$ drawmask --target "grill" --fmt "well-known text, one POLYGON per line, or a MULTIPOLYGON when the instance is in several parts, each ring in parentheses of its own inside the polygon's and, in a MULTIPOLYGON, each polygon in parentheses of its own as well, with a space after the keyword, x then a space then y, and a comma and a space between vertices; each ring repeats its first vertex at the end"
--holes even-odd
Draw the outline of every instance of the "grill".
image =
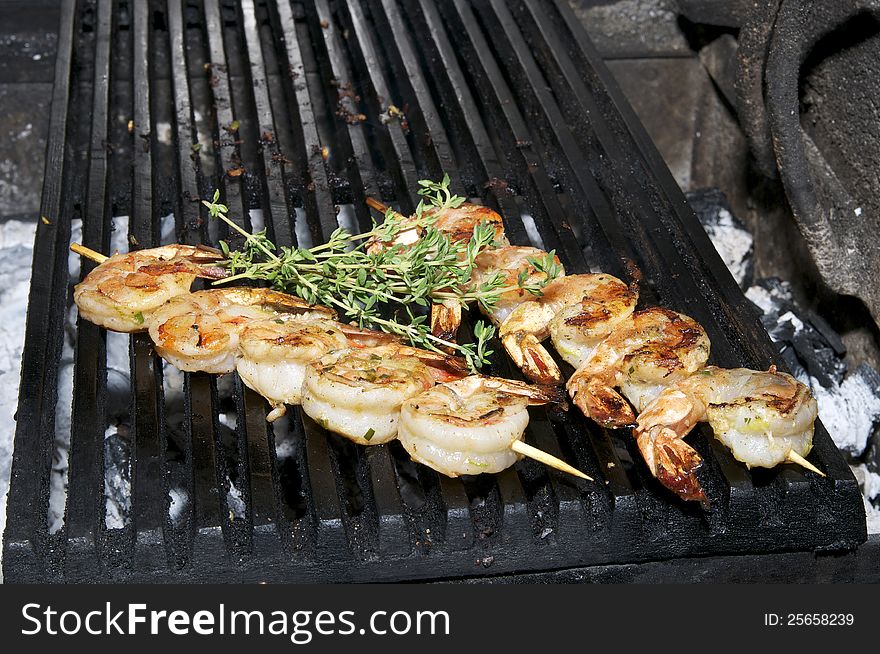
MULTIPOLYGON (((71 287, 91 266, 70 267, 67 247, 73 238, 104 252, 125 236, 133 248, 173 241, 215 243, 228 235, 197 202, 219 188, 233 216, 249 229, 264 226, 278 245, 313 245, 338 226, 369 227, 365 196, 374 195, 408 212, 415 207, 417 180, 451 175, 453 189, 500 211, 512 242, 556 249, 569 272, 603 271, 628 279, 636 268, 642 273, 642 305, 661 304, 689 314, 706 326, 717 365, 762 368, 781 361, 650 141, 566 3, 549 0, 377 0, 270 2, 70 0, 62 13, 47 163, 30 298, 4 554, 7 581, 103 580, 340 581, 448 579, 704 555, 853 549, 867 537, 859 486, 824 428, 818 424, 811 460, 829 476, 806 475, 792 466, 749 471, 701 429, 690 440, 706 462, 702 480, 714 503, 709 511, 678 501, 650 477, 627 433, 602 430, 573 411, 534 411, 527 440, 585 470, 596 483, 579 482, 526 460, 499 475, 449 479, 411 462, 395 445, 360 448, 329 435, 293 409, 286 423, 265 423, 266 403, 234 378, 175 373, 154 354, 147 335, 128 336, 128 378, 120 420, 108 373, 114 336, 82 320, 65 330, 71 287), (68 482, 63 524, 52 528, 49 516, 59 407, 70 411, 68 482), (74 335, 72 393, 61 383, 64 340, 74 335), (109 496, 123 497, 117 522, 106 517, 109 496)), ((515 376, 499 356, 490 373, 515 376)))

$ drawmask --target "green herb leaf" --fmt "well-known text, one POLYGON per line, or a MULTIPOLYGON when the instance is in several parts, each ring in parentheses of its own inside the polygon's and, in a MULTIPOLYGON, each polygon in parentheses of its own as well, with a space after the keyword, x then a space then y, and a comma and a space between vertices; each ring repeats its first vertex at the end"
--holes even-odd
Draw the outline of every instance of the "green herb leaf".
MULTIPOLYGON (((353 235, 343 228, 335 229, 326 243, 307 249, 275 246, 264 230, 251 234, 228 217, 228 206, 220 204, 220 190, 215 190, 211 201, 202 200, 212 217, 222 221, 244 238, 243 248, 234 251, 224 242, 220 243, 229 276, 214 283, 223 284, 244 279, 262 281, 279 290, 294 293, 308 302, 334 307, 344 317, 363 327, 378 329, 401 336, 414 346, 437 352, 450 351, 464 358, 473 371, 485 364, 492 353, 487 346, 495 331, 493 327, 477 323, 474 343, 458 344, 441 339, 432 335, 424 310, 432 302, 477 302, 487 309, 493 307, 505 290, 505 277, 498 273, 476 286, 471 280, 476 257, 494 244, 495 227, 486 223, 477 224, 467 242, 455 241, 433 226, 440 211, 461 206, 465 198, 451 194, 448 174, 439 182, 420 180, 418 192, 423 198, 414 216, 406 217, 391 209, 386 212, 385 220, 365 233, 353 235), (394 244, 395 237, 408 230, 416 230, 418 238, 409 245, 394 244), (402 309, 408 320, 402 323, 397 317, 386 317, 402 309), (382 243, 383 247, 367 252, 366 243, 382 243)), ((552 254, 548 261, 538 261, 536 265, 551 274, 555 263, 552 254)), ((539 293, 539 284, 528 283, 528 290, 539 293)))

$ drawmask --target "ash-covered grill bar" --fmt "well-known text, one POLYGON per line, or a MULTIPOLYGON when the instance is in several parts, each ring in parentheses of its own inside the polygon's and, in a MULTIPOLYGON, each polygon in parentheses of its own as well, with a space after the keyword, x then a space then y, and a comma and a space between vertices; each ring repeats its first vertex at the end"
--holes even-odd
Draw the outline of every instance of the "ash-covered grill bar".
MULTIPOLYGON (((292 408, 286 426, 266 423, 266 403, 238 381, 185 373, 182 384, 182 420, 168 404, 173 380, 145 334, 130 337, 128 506, 123 526, 107 526, 105 437, 109 425, 107 334, 83 319, 76 323, 68 486, 63 526, 50 531, 48 516, 61 355, 70 289, 92 266, 84 261, 71 279, 67 249, 79 220, 84 246, 107 252, 121 216, 128 216, 128 242, 133 249, 177 241, 215 245, 229 234, 198 202, 218 188, 234 219, 247 229, 264 227, 278 245, 318 243, 339 225, 369 227, 368 195, 409 212, 417 201, 417 180, 451 175, 453 190, 500 211, 511 243, 555 249, 569 272, 605 271, 625 279, 641 270, 641 306, 660 304, 695 317, 711 336, 714 364, 758 368, 780 362, 753 309, 730 276, 661 159, 566 3, 549 0, 378 0, 267 2, 81 0, 63 4, 46 171, 30 298, 3 564, 7 581, 379 581, 475 577, 692 556, 853 549, 867 537, 859 486, 824 428, 818 423, 811 461, 828 474, 824 479, 791 466, 749 471, 703 428, 689 439, 706 462, 703 479, 713 501, 710 511, 676 500, 649 475, 628 433, 602 430, 575 411, 534 411, 526 440, 592 475, 596 482, 582 482, 526 460, 498 475, 453 480, 411 462, 397 445, 361 448, 328 434, 292 408), (164 229, 162 216, 173 215, 174 230, 164 229)), ((499 353, 489 373, 516 376, 512 365, 499 353)))

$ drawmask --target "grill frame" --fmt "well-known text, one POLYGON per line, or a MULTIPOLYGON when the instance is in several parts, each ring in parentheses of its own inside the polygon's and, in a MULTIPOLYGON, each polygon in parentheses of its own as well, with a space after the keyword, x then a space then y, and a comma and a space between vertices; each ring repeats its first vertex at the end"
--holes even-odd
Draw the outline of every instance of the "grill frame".
MULTIPOLYGON (((270 235, 280 244, 318 240, 338 225, 335 205, 353 202, 354 218, 361 227, 370 223, 363 195, 378 195, 408 211, 415 205, 415 180, 449 171, 454 185, 501 211, 513 243, 530 243, 521 214, 528 211, 547 247, 556 247, 571 272, 587 270, 581 242, 591 242, 590 263, 623 277, 630 259, 644 272, 642 304, 659 301, 698 319, 712 336, 714 363, 785 368, 750 305, 732 279, 653 145, 566 3, 549 0, 452 0, 370 0, 308 3, 134 2, 83 0, 63 4, 41 214, 52 219, 38 224, 4 551, 4 575, 8 581, 265 581, 358 581, 447 578, 703 555, 854 548, 867 537, 858 483, 819 422, 811 459, 829 474, 825 481, 785 465, 772 472, 748 472, 702 430, 692 440, 706 460, 721 504, 710 514, 672 499, 650 479, 624 435, 602 431, 576 415, 533 414, 531 442, 570 461, 606 484, 584 485, 525 461, 489 480, 454 480, 417 468, 426 501, 416 511, 396 485, 402 466, 386 446, 365 448, 346 464, 346 445, 306 423, 295 458, 305 491, 305 512, 292 515, 279 490, 284 486, 262 400, 236 382, 233 396, 239 417, 229 443, 220 438, 218 381, 201 374, 186 374, 186 429, 183 435, 168 433, 160 364, 145 334, 131 337, 132 512, 126 528, 107 529, 104 520, 105 336, 96 326, 78 320, 67 507, 63 529, 49 535, 46 521, 68 277, 66 249, 73 219, 82 219, 84 245, 107 250, 112 216, 127 208, 131 234, 140 247, 158 243, 158 216, 171 209, 184 243, 227 236, 195 201, 218 185, 233 216, 249 228, 248 209, 261 207, 270 235), (177 525, 168 517, 168 490, 177 483, 189 492, 191 507, 177 525), (205 126, 195 115, 210 94, 212 153, 191 150, 205 126), (246 513, 233 521, 226 500, 230 473, 239 480, 246 513), (360 512, 349 511, 340 465, 365 495, 360 512), (379 118, 390 99, 398 99, 410 125, 379 118), (156 125, 166 119, 173 126, 171 143, 159 142, 156 125), (180 448, 186 465, 175 473, 168 463, 173 449, 180 448), (115 119, 127 107, 135 124, 132 135, 115 119), (367 122, 348 121, 334 111, 367 114, 367 122), (236 177, 218 173, 244 165, 248 172, 236 177), (235 136, 224 131, 237 118, 242 125, 235 136), (320 155, 321 144, 333 146, 329 162, 320 155), (89 123, 75 117, 89 107, 89 123)), ((501 356, 492 372, 515 374, 501 356)))

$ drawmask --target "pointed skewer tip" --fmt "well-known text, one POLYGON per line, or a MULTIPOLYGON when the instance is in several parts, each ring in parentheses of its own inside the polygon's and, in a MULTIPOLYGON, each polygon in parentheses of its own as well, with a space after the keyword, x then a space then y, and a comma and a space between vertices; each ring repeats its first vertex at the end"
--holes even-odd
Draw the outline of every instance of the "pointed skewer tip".
POLYGON ((788 462, 794 463, 823 477, 826 477, 826 474, 796 452, 792 450, 790 450, 786 458, 788 462))
POLYGON ((522 441, 514 440, 511 446, 512 450, 522 455, 536 460, 556 469, 589 481, 594 480, 589 476, 558 458, 528 444, 522 441))

